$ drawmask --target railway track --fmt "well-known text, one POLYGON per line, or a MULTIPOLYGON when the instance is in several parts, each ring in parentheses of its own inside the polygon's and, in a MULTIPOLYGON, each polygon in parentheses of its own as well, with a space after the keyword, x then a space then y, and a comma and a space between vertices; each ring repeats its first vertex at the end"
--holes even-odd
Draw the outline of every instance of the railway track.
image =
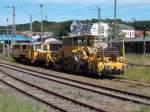
POLYGON ((25 94, 25 95, 37 100, 38 101, 47 105, 51 107, 56 109, 57 110, 64 112, 66 112, 66 110, 64 110, 52 104, 37 97, 27 92, 23 91, 23 90, 18 88, 15 86, 14 86, 11 84, 1 79, 0 78, 0 82, 1 82, 10 87, 24 94, 25 94))
POLYGON ((137 63, 129 63, 130 66, 134 66, 145 67, 150 67, 150 65, 141 64, 137 63))
POLYGON ((116 76, 107 76, 105 77, 110 78, 114 81, 126 83, 130 84, 134 84, 140 86, 146 87, 150 87, 150 82, 142 81, 130 79, 116 76))
MULTIPOLYGON (((126 78, 114 76, 105 76, 106 78, 110 78, 114 81, 121 82, 129 84, 134 84, 140 86, 146 87, 150 87, 150 82, 146 81, 133 80, 133 79, 126 78)), ((150 67, 150 65, 144 65, 140 64, 142 65, 138 64, 135 64, 129 63, 129 65, 134 66, 148 67, 150 67)), ((1 57, 1 58, 5 60, 9 61, 11 61, 5 58, 1 57)), ((2 62, 0 62, 0 63, 4 63, 2 62)))
MULTIPOLYGON (((18 67, 6 64, 1 63, 0 66, 3 67, 25 73, 29 75, 35 76, 41 78, 48 80, 58 82, 56 83, 60 83, 62 84, 71 86, 82 89, 92 92, 104 95, 115 98, 125 101, 132 102, 138 104, 146 105, 150 106, 150 97, 137 94, 129 92, 118 90, 102 86, 99 86, 88 83, 83 82, 71 79, 65 78, 60 76, 56 76, 51 74, 48 74, 40 72, 35 71, 25 68, 18 67)), ((2 69, 0 70, 4 72, 2 69)))
POLYGON ((32 98, 37 100, 41 102, 62 112, 80 112, 78 111, 83 112, 106 112, 106 111, 99 108, 95 107, 89 105, 75 100, 56 93, 50 91, 46 89, 40 87, 29 82, 25 81, 13 76, 2 70, 0 70, 2 73, 11 78, 13 79, 10 81, 8 81, 1 79, 0 80, 2 82, 8 86, 9 86, 26 95, 32 97, 32 98), (21 86, 20 85, 21 84, 23 84, 24 87, 21 86), (28 86, 28 88, 27 88, 24 86, 28 86), (20 86, 15 86, 18 85, 19 82, 19 85, 20 86), (16 83, 15 85, 14 83, 15 81, 16 83), (33 92, 31 91, 34 90, 33 92), (44 96, 41 96, 42 95, 44 96), (45 96, 47 97, 44 97, 45 96))

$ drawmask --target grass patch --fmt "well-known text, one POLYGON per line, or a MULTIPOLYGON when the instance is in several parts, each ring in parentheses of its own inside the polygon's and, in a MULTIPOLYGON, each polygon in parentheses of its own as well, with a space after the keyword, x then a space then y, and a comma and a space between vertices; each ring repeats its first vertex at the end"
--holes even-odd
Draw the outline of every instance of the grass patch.
POLYGON ((126 57, 128 62, 141 62, 139 63, 144 62, 145 62, 149 61, 150 63, 150 54, 144 54, 146 55, 138 54, 127 54, 126 57))
MULTIPOLYGON (((143 81, 150 81, 150 68, 148 67, 131 67, 127 69, 127 70, 122 77, 129 78, 129 79, 133 79, 143 81)), ((138 54, 128 54, 126 55, 127 61, 127 63, 131 63, 144 64, 150 64, 150 54, 144 54, 146 55, 138 54)))
POLYGON ((45 112, 41 110, 37 107, 34 107, 31 105, 27 103, 22 102, 18 100, 16 99, 18 98, 14 98, 16 97, 8 94, 8 93, 1 90, 0 91, 0 112, 45 112))
POLYGON ((138 111, 134 111, 137 112, 150 112, 150 107, 143 107, 138 111))
POLYGON ((150 68, 148 67, 132 67, 128 68, 126 72, 125 72, 123 76, 122 74, 122 77, 129 78, 129 79, 133 79, 143 81, 150 81, 150 68))

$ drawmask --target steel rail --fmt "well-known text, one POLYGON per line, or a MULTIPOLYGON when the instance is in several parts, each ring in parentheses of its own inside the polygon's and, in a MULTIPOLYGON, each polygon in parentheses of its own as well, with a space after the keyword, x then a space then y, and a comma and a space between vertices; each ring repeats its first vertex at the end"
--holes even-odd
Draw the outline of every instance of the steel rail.
POLYGON ((75 100, 67 97, 53 92, 38 86, 26 81, 20 79, 14 76, 13 76, 6 72, 2 70, 0 70, 1 72, 14 79, 28 85, 43 91, 43 92, 54 95, 55 96, 69 101, 77 105, 84 106, 82 107, 88 108, 92 110, 94 110, 98 112, 107 112, 99 108, 86 104, 75 100))
POLYGON ((132 102, 140 104, 142 104, 150 106, 150 103, 146 103, 139 101, 135 99, 132 99, 124 97, 118 95, 110 94, 104 92, 100 92, 100 91, 94 89, 90 89, 86 87, 77 85, 76 84, 72 84, 65 82, 50 78, 51 77, 57 78, 62 79, 68 81, 72 81, 70 82, 81 84, 87 86, 94 87, 92 88, 102 89, 110 91, 117 92, 117 93, 131 96, 139 98, 149 100, 150 102, 150 98, 149 96, 145 96, 133 93, 128 92, 115 89, 109 88, 107 87, 94 85, 90 83, 81 82, 79 81, 66 78, 57 76, 53 76, 53 75, 51 76, 51 74, 47 74, 31 70, 25 71, 24 70, 18 70, 20 69, 21 69, 19 66, 19 69, 17 68, 14 68, 3 65, 0 65, 1 66, 5 67, 18 71, 29 74, 30 75, 34 76, 48 80, 57 82, 58 83, 59 83, 75 87, 89 91, 96 93, 97 93, 105 95, 116 98, 123 100, 132 102), (38 75, 39 74, 41 75, 45 75, 49 76, 48 78, 43 76, 40 76, 38 75), (35 72, 35 73, 31 73, 32 72, 34 72, 35 72), (37 73, 39 73, 37 75, 36 72, 37 73), (30 71, 32 71, 30 72, 29 72, 30 71))

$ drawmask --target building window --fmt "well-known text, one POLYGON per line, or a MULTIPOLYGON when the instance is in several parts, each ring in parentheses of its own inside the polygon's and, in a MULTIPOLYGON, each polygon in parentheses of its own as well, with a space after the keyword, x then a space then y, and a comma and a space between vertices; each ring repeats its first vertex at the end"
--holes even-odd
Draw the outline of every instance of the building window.
POLYGON ((102 34, 103 32, 104 34, 104 26, 101 26, 101 30, 100 28, 102 34))
POLYGON ((134 36, 134 32, 132 32, 132 36, 134 36))
POLYGON ((132 33, 130 31, 130 37, 132 37, 132 33))
POLYGON ((102 40, 104 37, 104 35, 101 35, 102 40))

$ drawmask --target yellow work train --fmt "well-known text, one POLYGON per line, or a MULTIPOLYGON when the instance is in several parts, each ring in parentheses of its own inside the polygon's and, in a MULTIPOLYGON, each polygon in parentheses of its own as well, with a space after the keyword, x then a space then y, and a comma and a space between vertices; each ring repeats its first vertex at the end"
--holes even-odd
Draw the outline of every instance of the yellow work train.
POLYGON ((92 36, 85 35, 85 37, 73 36, 75 37, 66 37, 62 39, 63 43, 62 49, 58 51, 57 55, 57 59, 55 65, 57 69, 69 70, 70 71, 82 73, 87 74, 97 74, 98 76, 102 76, 106 74, 113 74, 118 73, 120 74, 124 72, 126 65, 126 61, 124 55, 123 57, 123 53, 118 50, 114 51, 102 51, 98 48, 94 47, 94 42, 95 38, 96 37, 92 36))
POLYGON ((37 42, 37 43, 21 44, 17 45, 19 44, 17 44, 13 46, 13 50, 12 57, 16 60, 25 60, 27 63, 27 61, 31 63, 38 64, 42 64, 40 65, 46 64, 44 65, 50 66, 52 67, 54 63, 55 56, 56 50, 57 52, 59 48, 60 49, 62 45, 59 41, 59 43, 54 42, 56 43, 49 43, 37 42))
POLYGON ((83 37, 76 36, 72 37, 66 37, 62 38, 62 43, 40 43, 25 44, 19 45, 14 45, 13 48, 13 57, 16 59, 22 60, 26 60, 32 63, 37 63, 41 65, 44 64, 53 68, 56 70, 62 70, 75 72, 83 74, 95 74, 99 76, 101 76, 109 74, 119 73, 119 74, 124 72, 126 65, 126 60, 124 56, 124 53, 119 51, 120 50, 106 50, 104 51, 98 48, 94 47, 94 43, 95 37, 86 35, 83 37))

